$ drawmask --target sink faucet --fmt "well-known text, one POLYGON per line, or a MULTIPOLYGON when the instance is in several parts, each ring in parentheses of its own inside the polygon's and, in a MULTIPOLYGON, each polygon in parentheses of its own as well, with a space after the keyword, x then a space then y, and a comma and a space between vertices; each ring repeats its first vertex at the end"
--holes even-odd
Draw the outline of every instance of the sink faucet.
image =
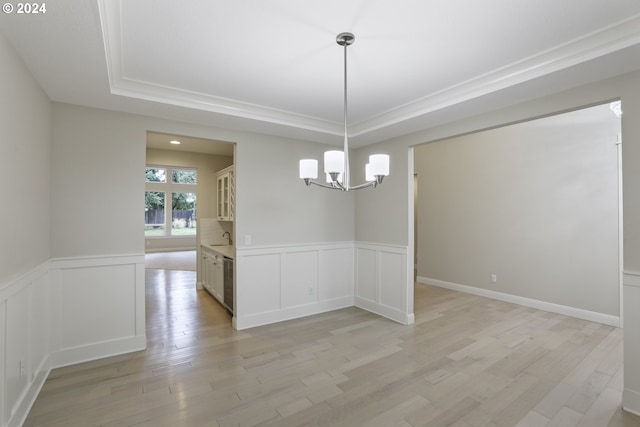
POLYGON ((228 244, 231 245, 232 245, 232 241, 231 236, 229 232, 224 232, 222 237, 224 238, 227 237, 228 239, 228 244))

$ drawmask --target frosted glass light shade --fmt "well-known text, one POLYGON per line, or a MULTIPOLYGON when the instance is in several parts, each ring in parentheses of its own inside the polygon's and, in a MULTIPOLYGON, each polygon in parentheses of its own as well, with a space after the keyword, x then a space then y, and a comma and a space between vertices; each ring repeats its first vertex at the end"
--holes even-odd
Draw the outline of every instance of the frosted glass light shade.
POLYGON ((369 157, 370 171, 373 176, 389 176, 389 155, 381 154, 374 154, 369 157))
POLYGON ((365 166, 365 181, 370 182, 368 181, 373 181, 376 179, 372 173, 371 172, 371 168, 370 163, 367 163, 365 166))
POLYGON ((301 179, 316 179, 318 175, 318 161, 315 159, 302 159, 299 164, 300 176, 301 179))
POLYGON ((341 151, 328 151, 324 153, 324 173, 344 173, 344 153, 341 151))

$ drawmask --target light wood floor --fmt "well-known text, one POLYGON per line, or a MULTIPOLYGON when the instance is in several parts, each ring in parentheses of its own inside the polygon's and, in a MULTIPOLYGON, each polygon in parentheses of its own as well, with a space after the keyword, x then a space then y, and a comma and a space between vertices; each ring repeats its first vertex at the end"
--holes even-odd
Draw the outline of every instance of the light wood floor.
POLYGON ((356 308, 352 308, 238 332, 232 329, 226 312, 206 292, 194 290, 194 272, 147 270, 147 350, 54 370, 47 381, 26 422, 26 426, 370 426, 491 427, 502 426, 535 427, 640 427, 640 418, 620 411, 622 384, 621 329, 419 284, 415 289, 416 323, 406 327, 356 308))

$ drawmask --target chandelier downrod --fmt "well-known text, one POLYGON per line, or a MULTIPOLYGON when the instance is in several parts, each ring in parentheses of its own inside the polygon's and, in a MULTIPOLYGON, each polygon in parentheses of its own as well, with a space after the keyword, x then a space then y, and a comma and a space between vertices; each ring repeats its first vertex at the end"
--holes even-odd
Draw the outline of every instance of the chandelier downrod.
POLYGON ((346 186, 345 191, 349 190, 350 177, 348 135, 348 101, 347 97, 348 93, 347 86, 347 47, 355 42, 355 37, 352 33, 344 32, 335 37, 337 44, 343 46, 344 58, 344 93, 343 97, 344 105, 343 111, 344 125, 344 141, 343 145, 344 159, 344 177, 343 181, 346 186))

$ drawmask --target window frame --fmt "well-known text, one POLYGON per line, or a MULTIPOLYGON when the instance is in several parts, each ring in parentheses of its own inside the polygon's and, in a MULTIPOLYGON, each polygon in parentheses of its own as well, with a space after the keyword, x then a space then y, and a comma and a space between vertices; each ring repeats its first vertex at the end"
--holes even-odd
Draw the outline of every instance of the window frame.
POLYGON ((195 196, 195 207, 194 211, 195 221, 197 225, 197 201, 198 197, 197 193, 198 171, 196 167, 174 166, 155 164, 145 164, 145 196, 147 192, 155 192, 164 193, 165 200, 164 211, 164 229, 162 235, 147 235, 146 224, 145 220, 145 239, 151 239, 182 238, 196 236, 197 232, 194 225, 194 233, 190 234, 180 235, 173 234, 173 229, 172 225, 173 221, 172 215, 173 193, 193 193, 195 196), (177 183, 173 182, 173 170, 187 171, 191 171, 195 172, 195 183, 177 183), (165 169, 165 182, 149 181, 146 180, 146 170, 151 168, 154 169, 165 169))

